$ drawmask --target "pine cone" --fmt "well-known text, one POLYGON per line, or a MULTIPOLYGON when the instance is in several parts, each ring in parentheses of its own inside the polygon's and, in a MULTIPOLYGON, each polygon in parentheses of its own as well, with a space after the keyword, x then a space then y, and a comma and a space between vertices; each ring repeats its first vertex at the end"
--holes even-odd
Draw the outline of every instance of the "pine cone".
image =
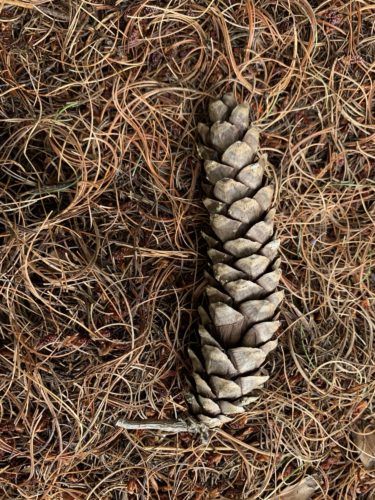
POLYGON ((204 167, 209 184, 204 187, 207 196, 203 203, 209 212, 212 235, 204 235, 209 248, 208 255, 212 264, 206 275, 205 307, 199 307, 200 319, 199 333, 200 345, 196 352, 189 350, 193 370, 194 388, 189 397, 190 411, 202 422, 211 428, 220 426, 229 421, 236 414, 244 412, 244 407, 257 399, 253 391, 262 387, 269 377, 263 367, 268 354, 276 348, 278 340, 270 340, 280 325, 276 318, 278 309, 284 293, 275 291, 280 278, 279 240, 275 240, 274 221, 275 210, 271 208, 275 188, 264 177, 267 155, 258 155, 259 131, 249 124, 249 105, 237 104, 233 95, 227 94, 209 104, 210 127, 200 123, 197 128, 203 142, 198 149, 205 162, 204 167))

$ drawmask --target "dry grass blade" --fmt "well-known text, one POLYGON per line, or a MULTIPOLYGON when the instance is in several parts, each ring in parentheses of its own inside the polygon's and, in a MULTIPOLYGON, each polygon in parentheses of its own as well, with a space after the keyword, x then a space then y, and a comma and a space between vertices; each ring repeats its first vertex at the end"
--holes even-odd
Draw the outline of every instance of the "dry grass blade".
POLYGON ((0 8, 12 6, 13 7, 19 7, 28 9, 32 9, 35 7, 43 4, 49 2, 49 0, 32 0, 28 1, 16 0, 1 0, 0 7, 0 8))

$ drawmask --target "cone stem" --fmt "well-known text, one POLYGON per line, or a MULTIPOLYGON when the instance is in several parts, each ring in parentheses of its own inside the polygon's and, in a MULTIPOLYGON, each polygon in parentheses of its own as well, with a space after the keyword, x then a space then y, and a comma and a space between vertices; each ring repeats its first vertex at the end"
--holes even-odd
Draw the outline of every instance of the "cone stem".
POLYGON ((188 418, 189 419, 161 420, 152 419, 140 420, 125 420, 121 419, 116 422, 116 426, 129 430, 148 430, 161 431, 169 433, 179 433, 184 432, 196 434, 201 434, 207 429, 202 424, 192 419, 188 418))

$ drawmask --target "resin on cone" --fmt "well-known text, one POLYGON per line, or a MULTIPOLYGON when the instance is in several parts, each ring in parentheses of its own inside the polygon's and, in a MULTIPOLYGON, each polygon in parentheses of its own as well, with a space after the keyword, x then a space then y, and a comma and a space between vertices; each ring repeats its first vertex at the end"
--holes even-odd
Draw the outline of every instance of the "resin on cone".
POLYGON ((232 94, 226 94, 222 98, 209 103, 209 124, 198 124, 198 131, 202 142, 199 146, 199 153, 204 160, 204 168, 207 181, 203 186, 207 197, 202 201, 210 214, 211 234, 203 234, 207 243, 210 268, 206 274, 207 284, 205 292, 204 303, 200 308, 199 347, 189 351, 192 367, 193 388, 189 397, 190 410, 199 420, 210 428, 218 427, 229 421, 257 399, 256 390, 262 388, 269 377, 263 366, 277 345, 273 337, 279 326, 278 309, 284 293, 276 291, 280 278, 279 240, 275 239, 273 199, 274 187, 264 173, 268 156, 258 154, 259 140, 259 130, 250 124, 248 104, 238 104, 232 94))

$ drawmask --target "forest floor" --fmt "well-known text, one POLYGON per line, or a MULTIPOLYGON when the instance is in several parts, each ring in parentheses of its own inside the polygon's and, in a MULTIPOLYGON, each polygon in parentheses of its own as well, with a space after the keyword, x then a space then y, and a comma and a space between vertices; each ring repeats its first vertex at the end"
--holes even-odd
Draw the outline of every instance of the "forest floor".
POLYGON ((375 489, 375 472, 364 468, 353 440, 353 431, 368 430, 374 419, 375 242, 374 235, 375 120, 374 115, 375 3, 370 1, 260 0, 139 1, 83 0, 0 0, 0 498, 73 500, 170 499, 272 499, 285 487, 313 474, 320 486, 313 499, 370 499, 375 489), (117 418, 166 418, 186 415, 187 369, 186 348, 195 338, 206 256, 201 234, 208 220, 201 202, 202 163, 196 155, 196 124, 205 120, 208 100, 232 89, 238 98, 250 103, 253 123, 260 127, 262 150, 268 153, 277 190, 277 226, 281 244, 284 299, 278 349, 267 366, 272 376, 257 402, 233 422, 212 433, 207 444, 188 434, 175 436, 145 431, 125 431, 115 427, 117 418))

